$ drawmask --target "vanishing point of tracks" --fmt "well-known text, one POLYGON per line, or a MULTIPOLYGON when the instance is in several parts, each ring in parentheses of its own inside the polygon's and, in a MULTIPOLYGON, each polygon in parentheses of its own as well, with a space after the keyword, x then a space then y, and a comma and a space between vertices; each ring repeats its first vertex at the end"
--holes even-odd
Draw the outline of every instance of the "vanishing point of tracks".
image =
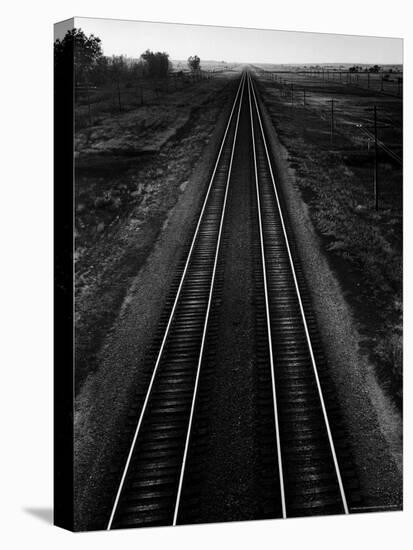
POLYGON ((152 370, 147 389, 134 421, 127 454, 115 486, 108 529, 152 525, 174 525, 197 520, 197 480, 207 461, 204 456, 203 417, 208 416, 208 380, 214 360, 215 318, 222 296, 222 264, 225 253, 225 225, 231 188, 236 188, 235 152, 242 140, 252 151, 251 201, 255 240, 253 247, 255 311, 255 367, 257 374, 257 430, 261 459, 258 466, 262 480, 263 517, 287 517, 322 514, 347 513, 357 484, 326 365, 310 300, 280 193, 257 91, 249 74, 244 72, 241 78, 187 257, 179 275, 153 358, 152 370))

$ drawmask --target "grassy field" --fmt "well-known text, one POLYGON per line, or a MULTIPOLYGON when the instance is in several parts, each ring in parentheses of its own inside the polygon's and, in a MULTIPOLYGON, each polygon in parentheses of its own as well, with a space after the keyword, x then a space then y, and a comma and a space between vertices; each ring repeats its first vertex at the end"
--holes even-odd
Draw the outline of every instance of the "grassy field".
POLYGON ((372 72, 368 70, 368 66, 363 67, 356 72, 351 72, 351 64, 340 65, 335 64, 328 66, 318 67, 290 65, 269 65, 255 66, 256 70, 262 73, 267 73, 273 80, 293 82, 298 84, 309 85, 311 81, 318 81, 319 84, 329 86, 336 84, 345 85, 346 87, 359 88, 370 91, 392 96, 401 97, 403 93, 403 73, 401 65, 386 65, 380 68, 380 72, 372 72))
POLYGON ((171 73, 168 78, 156 80, 145 78, 137 78, 132 81, 115 82, 97 87, 81 87, 76 90, 76 126, 78 130, 98 124, 107 117, 126 112, 150 105, 157 105, 166 98, 170 96, 187 92, 198 82, 213 77, 207 72, 199 76, 188 74, 177 75, 177 73, 171 73))
POLYGON ((290 162, 296 173, 297 183, 304 200, 309 206, 311 218, 324 244, 324 248, 331 264, 337 273, 344 292, 353 309, 362 337, 360 344, 376 365, 379 378, 399 406, 402 399, 402 158, 402 102, 399 96, 359 86, 352 86, 338 80, 322 80, 318 75, 294 73, 275 73, 273 68, 265 67, 266 71, 256 68, 260 88, 278 134, 289 153, 290 162), (378 139, 383 146, 378 148, 378 210, 375 209, 374 178, 375 157, 374 140, 374 106, 376 107, 378 139))
POLYGON ((101 121, 108 117, 138 109, 145 106, 157 105, 175 95, 179 97, 188 93, 200 82, 215 79, 224 73, 229 74, 237 67, 232 64, 204 61, 199 74, 190 72, 186 61, 172 61, 172 68, 167 78, 159 79, 152 79, 144 77, 132 77, 115 80, 100 86, 77 86, 76 91, 76 128, 79 130, 100 124, 101 121))

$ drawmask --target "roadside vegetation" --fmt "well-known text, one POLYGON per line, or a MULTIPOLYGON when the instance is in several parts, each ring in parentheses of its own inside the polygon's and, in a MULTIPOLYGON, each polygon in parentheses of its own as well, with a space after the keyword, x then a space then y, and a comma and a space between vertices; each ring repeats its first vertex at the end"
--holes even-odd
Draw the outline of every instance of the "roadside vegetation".
POLYGON ((304 201, 308 204, 310 216, 324 244, 324 250, 341 283, 345 296, 353 308, 361 337, 360 346, 374 360, 379 380, 400 407, 402 400, 402 165, 397 159, 402 159, 402 115, 400 98, 382 95, 332 82, 321 82, 313 77, 283 75, 282 80, 261 73, 260 89, 279 137, 288 150, 291 165, 295 170, 297 183, 304 201), (391 156, 385 149, 379 149, 377 157, 378 209, 375 208, 374 182, 375 150, 372 136, 374 104, 379 114, 378 136, 395 156, 391 156), (334 103, 332 112, 331 98, 334 103))

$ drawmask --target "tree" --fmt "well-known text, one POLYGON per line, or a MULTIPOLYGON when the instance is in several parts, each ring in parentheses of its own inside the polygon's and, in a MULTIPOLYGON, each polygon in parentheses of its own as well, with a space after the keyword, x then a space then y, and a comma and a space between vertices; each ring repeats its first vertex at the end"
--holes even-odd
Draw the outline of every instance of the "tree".
POLYGON ((101 42, 100 38, 95 37, 92 33, 88 38, 81 29, 74 29, 68 31, 62 40, 57 39, 54 44, 54 51, 55 69, 57 70, 73 58, 75 73, 75 80, 78 82, 87 81, 89 72, 97 61, 102 55, 101 42))
POLYGON ((187 61, 189 67, 192 72, 198 72, 200 69, 200 58, 196 55, 192 56, 190 56, 187 61))
POLYGON ((103 86, 107 81, 109 73, 109 58, 105 56, 100 56, 96 61, 90 70, 89 74, 90 76, 90 82, 95 86, 103 86))
POLYGON ((141 78, 144 74, 144 62, 141 58, 140 60, 136 62, 136 61, 132 62, 132 63, 130 67, 130 73, 133 79, 137 79, 141 78))
POLYGON ((170 67, 169 56, 166 52, 157 52, 155 53, 148 49, 140 56, 145 63, 145 68, 147 75, 151 78, 167 78, 170 67))
POLYGON ((375 65, 369 68, 369 72, 378 73, 380 71, 380 67, 377 65, 375 65))
POLYGON ((91 104, 89 90, 89 75, 92 68, 96 63, 98 59, 102 57, 101 39, 91 34, 88 38, 81 29, 74 28, 68 31, 62 40, 57 39, 54 44, 54 56, 55 78, 56 86, 64 86, 64 83, 69 84, 73 70, 74 68, 74 84, 85 82, 86 88, 89 117, 90 124, 92 123, 91 104))
POLYGON ((119 111, 122 111, 121 92, 121 88, 120 84, 122 79, 128 72, 128 68, 124 56, 112 56, 109 67, 110 69, 110 73, 112 80, 116 83, 118 103, 119 111))

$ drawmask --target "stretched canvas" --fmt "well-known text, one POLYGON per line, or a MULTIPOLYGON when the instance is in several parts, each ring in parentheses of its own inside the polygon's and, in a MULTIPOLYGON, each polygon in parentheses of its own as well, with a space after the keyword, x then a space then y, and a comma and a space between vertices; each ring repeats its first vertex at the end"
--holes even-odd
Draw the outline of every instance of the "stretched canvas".
POLYGON ((402 328, 403 44, 401 39, 87 18, 75 18, 55 24, 55 524, 79 531, 361 513, 402 510, 402 328))

